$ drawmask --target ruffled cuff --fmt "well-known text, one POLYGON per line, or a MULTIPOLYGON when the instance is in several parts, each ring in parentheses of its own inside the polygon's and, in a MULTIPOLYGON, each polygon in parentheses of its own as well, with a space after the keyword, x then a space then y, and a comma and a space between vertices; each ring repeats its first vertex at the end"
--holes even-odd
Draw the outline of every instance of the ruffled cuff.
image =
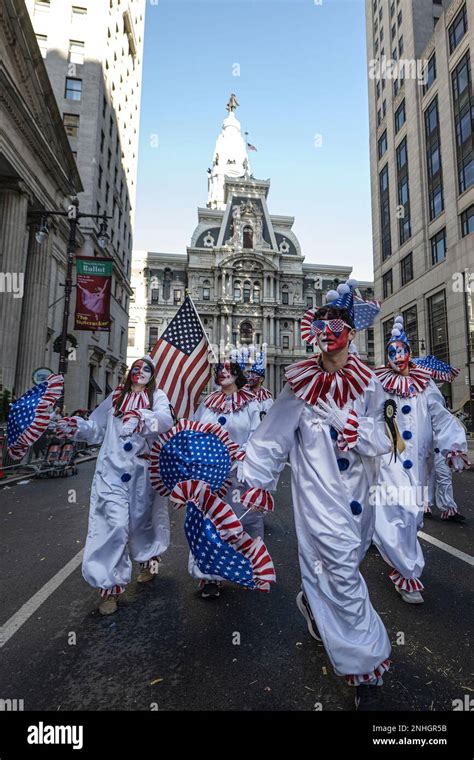
POLYGON ((359 425, 357 413, 353 408, 348 412, 348 416, 343 429, 339 434, 337 438, 337 446, 342 451, 347 451, 353 448, 357 444, 359 437, 358 429, 359 425))
POLYGON ((389 575, 395 586, 401 589, 409 592, 418 591, 423 591, 424 587, 422 583, 419 579, 413 577, 408 579, 403 577, 397 570, 393 569, 392 570, 389 575))
POLYGON ((445 454, 446 463, 450 469, 454 469, 455 465, 455 459, 457 458, 461 459, 464 465, 464 469, 468 469, 471 465, 471 461, 467 457, 466 453, 459 449, 455 448, 445 454))
POLYGON ((389 659, 386 659, 377 667, 370 673, 362 675, 349 675, 345 677, 347 681, 350 686, 356 686, 364 684, 369 684, 372 682, 376 682, 378 678, 382 677, 383 673, 389 670, 391 662, 389 659))
POLYGON ((252 508, 258 511, 263 511, 274 512, 274 501, 272 496, 269 492, 259 488, 253 487, 244 492, 241 498, 241 504, 247 508, 252 508))
POLYGON ((132 433, 140 433, 143 429, 145 422, 139 410, 132 410, 125 413, 122 419, 123 426, 132 433), (130 424, 133 419, 137 423, 133 430, 131 430, 132 425, 130 424))

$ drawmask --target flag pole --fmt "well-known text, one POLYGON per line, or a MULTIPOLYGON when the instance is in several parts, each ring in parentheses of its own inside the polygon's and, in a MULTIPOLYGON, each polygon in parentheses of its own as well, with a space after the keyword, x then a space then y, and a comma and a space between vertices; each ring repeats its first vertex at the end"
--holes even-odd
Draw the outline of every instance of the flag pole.
POLYGON ((185 289, 185 297, 188 297, 192 305, 199 322, 201 326, 203 333, 205 336, 209 347, 214 359, 215 363, 218 364, 218 360, 215 354, 206 332, 202 323, 200 316, 192 299, 190 294, 189 289, 185 289))

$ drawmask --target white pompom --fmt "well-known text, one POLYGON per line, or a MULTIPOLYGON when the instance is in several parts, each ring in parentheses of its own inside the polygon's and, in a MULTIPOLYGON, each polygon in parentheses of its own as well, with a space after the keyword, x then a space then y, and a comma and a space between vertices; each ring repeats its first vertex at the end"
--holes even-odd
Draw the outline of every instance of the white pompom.
POLYGON ((404 320, 402 316, 400 315, 396 317, 395 317, 394 321, 394 325, 397 324, 403 325, 404 324, 404 320))
POLYGON ((401 335, 401 331, 397 328, 393 328, 391 332, 392 337, 398 337, 401 335))
POLYGON ((352 278, 347 280, 346 284, 352 288, 354 288, 358 287, 358 282, 356 279, 352 279, 352 278))
POLYGON ((335 290, 330 290, 326 295, 326 302, 331 302, 338 299, 339 295, 338 292, 335 290))
POLYGON ((337 291, 340 295, 344 295, 345 294, 350 293, 350 287, 346 284, 345 283, 343 284, 338 285, 337 291))

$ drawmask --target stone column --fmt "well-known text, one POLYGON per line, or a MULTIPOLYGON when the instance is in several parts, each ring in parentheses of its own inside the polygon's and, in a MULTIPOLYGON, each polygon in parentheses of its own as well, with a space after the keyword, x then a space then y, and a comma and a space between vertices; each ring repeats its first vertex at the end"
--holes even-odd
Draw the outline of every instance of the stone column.
MULTIPOLYGON (((36 226, 31 225, 29 236, 25 278, 23 305, 21 320, 15 383, 15 389, 18 396, 32 386, 32 371, 40 367, 44 366, 48 323, 48 309, 49 289, 53 235, 52 231, 43 245, 38 244, 35 238, 36 226)), ((50 367, 55 372, 58 367, 50 367)))
POLYGON ((18 392, 14 387, 24 290, 26 255, 26 229, 28 202, 27 188, 22 181, 0 184, 0 346, 0 350, 2 374, 1 381, 4 388, 14 392, 18 397, 18 392))

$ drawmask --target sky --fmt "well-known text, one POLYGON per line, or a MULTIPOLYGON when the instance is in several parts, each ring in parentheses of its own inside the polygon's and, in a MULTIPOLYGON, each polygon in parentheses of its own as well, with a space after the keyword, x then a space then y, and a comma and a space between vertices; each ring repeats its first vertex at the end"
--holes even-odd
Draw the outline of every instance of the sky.
POLYGON ((257 151, 249 154, 252 172, 257 179, 272 179, 267 203, 271 214, 295 216, 294 229, 307 262, 353 266, 353 276, 362 281, 373 277, 372 258, 367 89, 364 0, 147 0, 134 249, 185 254, 197 221, 197 208, 207 203, 207 174, 230 94, 234 92, 240 105, 235 114, 257 151))

